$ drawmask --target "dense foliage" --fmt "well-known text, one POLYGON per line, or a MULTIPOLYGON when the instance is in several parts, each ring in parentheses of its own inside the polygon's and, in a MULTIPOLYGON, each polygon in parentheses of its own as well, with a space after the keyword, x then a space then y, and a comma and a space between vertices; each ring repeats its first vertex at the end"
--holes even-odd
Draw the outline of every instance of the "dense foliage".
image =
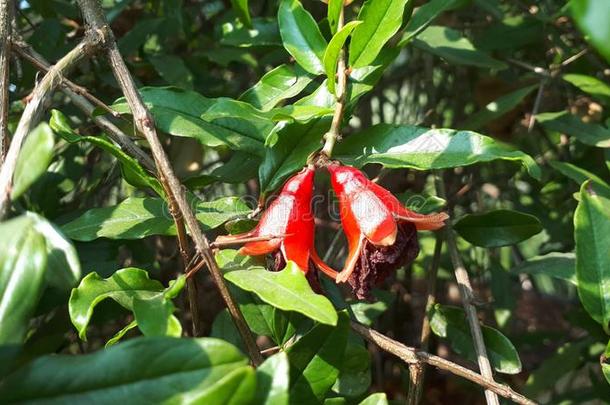
POLYGON ((102 0, 101 7, 156 130, 187 201, 213 249, 201 248, 166 173, 123 84, 116 80, 116 63, 109 63, 114 38, 79 8, 99 4, 90 0, 0 0, 0 83, 8 84, 8 98, 1 95, 0 134, 3 140, 0 192, 0 403, 27 402, 96 403, 317 404, 458 403, 498 403, 493 391, 516 402, 560 404, 608 403, 610 396, 610 30, 609 0, 368 0, 364 1, 234 0, 102 0), (293 209, 316 214, 288 224, 284 235, 265 233, 265 222, 284 201, 296 201, 293 209), (366 228, 388 205, 388 235, 376 239, 366 228), (353 169, 344 170, 363 187, 352 193, 337 166, 361 169, 374 184, 353 169), (298 190, 287 184, 304 175, 315 184, 298 190), (344 213, 349 205, 370 210, 358 220, 344 213), (464 380, 457 363, 479 373, 464 380), (215 280, 210 251, 225 281, 215 280), (439 367, 428 353, 450 360, 439 367), (247 338, 251 333, 257 341, 254 355, 247 338), (75 59, 64 56, 85 43, 75 59))

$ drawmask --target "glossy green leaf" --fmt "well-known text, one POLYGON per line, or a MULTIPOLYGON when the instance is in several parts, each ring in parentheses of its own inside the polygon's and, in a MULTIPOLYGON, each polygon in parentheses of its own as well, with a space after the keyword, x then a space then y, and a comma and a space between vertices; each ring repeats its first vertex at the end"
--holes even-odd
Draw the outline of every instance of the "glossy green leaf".
POLYGON ((486 124, 502 116, 515 108, 530 94, 539 86, 537 85, 534 85, 525 87, 504 95, 494 101, 489 103, 481 110, 474 114, 464 123, 463 127, 468 129, 477 130, 481 128, 486 124))
POLYGON ((571 163, 559 161, 550 161, 549 165, 562 174, 580 185, 585 181, 590 180, 594 182, 599 187, 599 191, 606 196, 610 196, 610 186, 605 181, 595 174, 588 171, 571 163))
POLYGON ((540 256, 534 257, 523 262, 511 269, 511 272, 515 273, 538 274, 543 274, 565 280, 575 285, 577 284, 576 273, 576 263, 574 253, 567 253, 553 252, 540 256))
MULTIPOLYGON (((431 329, 435 334, 448 340, 453 348, 456 352, 472 361, 476 362, 476 356, 470 330, 464 312, 459 308, 440 305, 436 304, 430 317, 430 323, 431 329)), ((507 374, 518 374, 521 370, 521 362, 518 354, 515 348, 508 338, 496 329, 483 325, 482 329, 484 341, 491 364, 496 371, 507 374)))
POLYGON ((252 21, 249 9, 248 0, 231 0, 232 7, 234 11, 242 22, 244 24, 248 27, 252 27, 252 21))
POLYGON ((369 396, 360 402, 359 405, 388 405, 388 402, 387 397, 385 393, 374 393, 369 396))
POLYGON ((150 187, 160 196, 164 195, 162 187, 156 179, 145 171, 137 160, 127 154, 114 144, 103 138, 92 136, 82 136, 75 132, 71 127, 68 119, 61 111, 55 110, 51 111, 50 127, 59 135, 69 143, 84 142, 90 143, 106 151, 114 156, 121 164, 125 174, 125 179, 133 185, 141 187, 150 187))
POLYGON ((252 267, 248 269, 225 272, 225 278, 242 289, 254 293, 265 302, 284 311, 295 311, 324 324, 337 325, 337 312, 327 298, 312 291, 303 272, 294 263, 290 262, 283 271, 271 272, 262 267, 252 267))
MULTIPOLYGON (((153 235, 176 235, 175 226, 166 203, 161 198, 139 198, 134 197, 124 200, 116 206, 91 209, 72 221, 62 226, 62 231, 73 240, 84 241, 90 241, 102 237, 113 239, 139 239, 153 235)), ((204 229, 213 229, 233 218, 249 214, 249 209, 238 197, 227 197, 209 202, 199 201, 194 207, 197 218, 204 229)))
POLYGON ((496 210, 478 214, 468 214, 463 217, 455 224, 454 228, 458 233, 462 237, 474 245, 488 248, 506 246, 515 244, 527 239, 542 231, 542 226, 539 220, 535 216, 511 210, 496 210))
POLYGON ((396 298, 394 294, 388 291, 380 290, 375 290, 371 291, 375 300, 373 302, 365 301, 356 301, 349 304, 351 312, 358 322, 368 326, 372 326, 375 320, 391 307, 396 298))
POLYGON ((584 307, 594 320, 601 324, 606 332, 610 332, 610 285, 607 281, 610 277, 610 232, 610 199, 598 194, 594 185, 590 182, 584 182, 581 188, 579 203, 574 215, 574 235, 576 246, 576 274, 578 282, 578 292, 582 303, 584 307))
POLYGON ((339 374, 339 370, 343 362, 344 354, 348 336, 350 319, 346 312, 340 312, 336 327, 322 324, 318 324, 289 348, 287 352, 290 364, 290 404, 306 404, 319 403, 331 388, 339 374))
POLYGON ((275 19, 261 18, 254 18, 252 21, 252 27, 247 27, 240 21, 233 21, 222 24, 221 29, 222 31, 220 39, 220 43, 224 45, 239 47, 268 46, 282 46, 282 43, 277 22, 275 19))
POLYGON ((327 76, 327 83, 331 93, 335 93, 335 85, 337 69, 337 65, 340 54, 347 39, 352 32, 362 21, 352 21, 348 23, 332 37, 324 54, 323 61, 324 68, 327 76))
POLYGON ((150 338, 137 338, 94 353, 79 356, 67 355, 50 355, 37 359, 8 376, 0 385, 0 403, 27 402, 86 403, 93 401, 97 403, 178 403, 236 404, 247 403, 252 400, 255 388, 254 370, 247 365, 247 359, 233 346, 217 339, 208 338, 194 339, 179 339, 163 337, 150 338))
POLYGON ((398 45, 400 47, 404 46, 430 25, 439 15, 459 4, 461 0, 430 0, 417 9, 408 23, 405 28, 404 33, 398 45))
MULTIPOLYGON (((150 87, 140 89, 140 94, 153 116, 157 128, 172 135, 197 139, 203 145, 211 147, 227 146, 233 150, 243 151, 262 156, 265 133, 260 133, 260 127, 256 126, 253 129, 253 123, 260 125, 263 118, 255 114, 249 115, 247 120, 242 117, 212 117, 207 120, 202 118, 206 112, 218 104, 218 100, 207 98, 195 92, 165 87, 150 87)), ((130 114, 130 108, 122 97, 112 105, 112 109, 122 114, 130 114)), ((228 101, 223 102, 223 107, 227 107, 228 101)))
POLYGON ((610 14, 610 2, 603 0, 572 0, 570 3, 572 14, 579 27, 586 35, 589 42, 610 62, 610 27, 607 22, 607 19, 610 14))
POLYGON ((493 58, 486 53, 475 48, 471 42, 457 31, 447 27, 439 26, 429 26, 412 41, 415 46, 425 51, 440 57, 453 64, 464 65, 500 70, 505 68, 506 64, 493 58))
POLYGON ((415 126, 401 125, 378 124, 347 138, 336 146, 334 156, 347 164, 355 164, 361 166, 368 163, 378 163, 390 168, 411 168, 422 170, 441 169, 468 165, 476 163, 493 161, 499 159, 521 162, 531 175, 536 179, 540 179, 540 169, 533 159, 528 155, 507 145, 475 132, 446 129, 429 129, 415 126))
POLYGON ((25 140, 19 155, 15 169, 11 194, 11 199, 15 199, 22 195, 39 177, 45 173, 53 157, 54 137, 53 132, 47 123, 41 123, 34 129, 31 132, 25 140))
POLYGON ((47 261, 46 280, 49 285, 60 290, 69 290, 77 284, 81 277, 81 265, 75 248, 72 244, 56 226, 37 214, 28 211, 26 214, 31 223, 23 226, 31 226, 40 234, 44 237, 47 254, 47 261))
POLYGON ((278 134, 279 141, 272 147, 267 150, 263 162, 259 168, 259 180, 262 194, 265 194, 278 188, 290 175, 299 170, 306 164, 309 155, 322 147, 321 142, 323 135, 328 129, 330 124, 330 120, 325 118, 311 121, 305 124, 295 123, 286 125, 278 134))
POLYGON ((288 357, 285 352, 280 352, 265 360, 265 362, 257 368, 256 372, 257 382, 257 387, 255 401, 256 405, 288 405, 289 401, 289 366, 288 357))
POLYGON ((362 22, 353 32, 349 48, 349 66, 352 68, 360 68, 371 64, 380 52, 383 47, 398 30, 402 23, 405 8, 409 0, 366 0, 359 13, 358 18, 362 22))
POLYGON ((182 329, 178 320, 173 316, 174 306, 166 295, 163 285, 156 280, 151 280, 145 270, 129 267, 117 271, 107 279, 103 279, 96 273, 89 273, 72 292, 68 306, 72 323, 76 328, 81 339, 87 340, 87 329, 95 308, 102 301, 109 298, 117 302, 124 308, 133 312, 139 328, 145 335, 152 336, 159 335, 180 336, 182 329))
POLYGON ((610 146, 610 129, 598 124, 584 123, 580 118, 565 111, 559 112, 544 113, 536 115, 536 120, 547 130, 560 132, 574 137, 580 141, 588 145, 606 148, 610 146))
POLYGON ((333 35, 337 32, 339 19, 341 11, 344 5, 344 0, 328 0, 327 11, 327 18, 331 34, 333 35))
POLYGON ((43 290, 47 263, 47 255, 44 237, 32 226, 32 220, 24 215, 0 224, 0 345, 9 344, 20 344, 25 339, 30 319, 33 314, 43 290))
POLYGON ((579 74, 566 74, 562 76, 562 79, 570 83, 578 88, 584 92, 589 94, 602 100, 602 101, 606 101, 610 100, 610 85, 592 76, 585 75, 579 74))
POLYGON ((290 55, 292 55, 298 64, 311 74, 320 74, 324 72, 323 67, 322 60, 327 44, 311 14, 303 8, 302 4, 297 0, 281 0, 278 15, 278 20, 280 32, 284 46, 290 55))
POLYGON ((251 104, 255 107, 267 112, 283 100, 296 96, 313 80, 313 76, 308 73, 299 66, 286 65, 284 64, 266 73, 255 85, 240 96, 240 100, 251 104))

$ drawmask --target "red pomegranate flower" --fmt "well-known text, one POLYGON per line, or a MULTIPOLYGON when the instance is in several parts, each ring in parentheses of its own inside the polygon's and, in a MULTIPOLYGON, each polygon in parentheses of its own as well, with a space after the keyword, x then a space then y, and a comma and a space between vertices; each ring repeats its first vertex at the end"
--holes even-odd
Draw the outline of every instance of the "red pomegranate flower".
MULTIPOLYGON (((306 274, 312 266, 310 260, 321 261, 313 248, 314 238, 314 216, 312 211, 311 202, 313 188, 314 168, 307 167, 287 181, 276 198, 265 211, 256 227, 251 231, 240 234, 219 237, 215 240, 219 244, 245 243, 239 252, 244 255, 255 256, 270 254, 274 255, 275 261, 274 270, 279 270, 285 266, 286 261, 294 261, 306 274), (258 237, 262 238, 272 237, 268 240, 258 241, 247 241, 258 237)), ((337 274, 333 269, 323 269, 329 276, 334 278, 337 274)))
MULTIPOLYGON (((380 283, 393 271, 405 264, 414 260, 419 251, 416 230, 435 230, 444 226, 444 222, 449 216, 445 213, 426 215, 418 214, 407 209, 387 190, 371 181, 357 168, 332 164, 327 167, 331 175, 332 186, 339 200, 341 220, 348 243, 349 251, 344 268, 336 277, 337 282, 349 282, 358 298, 369 298, 371 286, 380 283)), ((333 270, 316 256, 312 257, 317 266, 327 273, 333 270)))

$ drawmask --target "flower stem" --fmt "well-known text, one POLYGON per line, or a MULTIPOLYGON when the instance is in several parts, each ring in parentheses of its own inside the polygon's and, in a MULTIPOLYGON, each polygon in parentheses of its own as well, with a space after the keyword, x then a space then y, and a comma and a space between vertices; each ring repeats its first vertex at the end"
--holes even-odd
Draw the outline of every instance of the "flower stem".
MULTIPOLYGON (((345 109, 346 99, 347 77, 345 55, 345 51, 342 49, 339 57, 337 69, 336 103, 331 125, 328 132, 324 135, 325 143, 320 153, 330 159, 336 142, 340 139, 340 129, 345 109)), ((344 7, 342 5, 338 20, 337 31, 341 30, 344 24, 344 7)))

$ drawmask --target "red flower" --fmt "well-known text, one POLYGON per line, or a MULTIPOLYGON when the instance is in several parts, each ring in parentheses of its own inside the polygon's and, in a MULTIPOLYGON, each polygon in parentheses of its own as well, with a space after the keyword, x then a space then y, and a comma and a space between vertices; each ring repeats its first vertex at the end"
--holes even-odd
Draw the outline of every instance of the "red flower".
MULTIPOLYGON (((246 242, 239 252, 244 255, 255 256, 270 254, 275 256, 275 270, 279 270, 285 266, 286 261, 293 261, 300 267, 303 272, 307 273, 310 267, 310 259, 320 261, 313 247, 314 237, 314 217, 311 206, 314 172, 313 168, 307 167, 287 181, 276 198, 265 211, 256 227, 250 232, 235 235, 221 236, 215 240, 219 244, 246 242), (262 241, 247 241, 258 237, 272 237, 271 239, 262 241)), ((334 278, 337 274, 331 268, 328 275, 334 278)))
MULTIPOLYGON (((327 167, 331 175, 332 186, 339 200, 341 220, 348 243, 349 251, 344 268, 336 277, 337 282, 348 281, 359 298, 368 298, 371 286, 380 282, 397 268, 415 259, 419 251, 416 230, 435 230, 444 226, 444 222, 449 216, 445 213, 426 215, 418 214, 407 209, 386 189, 372 182, 357 168, 332 164, 327 167)), ((326 272, 333 270, 315 256, 313 259, 318 267, 326 272)))

